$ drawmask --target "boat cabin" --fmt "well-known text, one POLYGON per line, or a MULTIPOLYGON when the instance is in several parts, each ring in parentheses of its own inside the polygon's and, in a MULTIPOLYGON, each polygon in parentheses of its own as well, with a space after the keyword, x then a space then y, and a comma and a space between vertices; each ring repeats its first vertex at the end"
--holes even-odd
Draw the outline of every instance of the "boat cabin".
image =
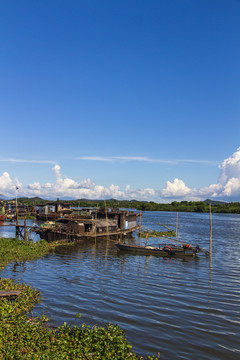
POLYGON ((139 221, 136 220, 143 214, 132 211, 128 211, 111 208, 106 209, 104 208, 96 208, 89 212, 85 213, 85 215, 74 213, 68 216, 60 218, 57 220, 54 227, 49 229, 45 229, 43 235, 46 240, 50 239, 53 240, 55 235, 55 239, 62 237, 76 239, 87 237, 97 237, 110 235, 117 236, 121 234, 125 235, 134 231, 140 227, 139 221))
POLYGON ((65 215, 65 214, 69 214, 72 213, 71 206, 71 204, 70 203, 56 202, 49 202, 45 204, 41 204, 36 207, 37 211, 36 217, 41 220, 53 219, 57 219, 65 215))

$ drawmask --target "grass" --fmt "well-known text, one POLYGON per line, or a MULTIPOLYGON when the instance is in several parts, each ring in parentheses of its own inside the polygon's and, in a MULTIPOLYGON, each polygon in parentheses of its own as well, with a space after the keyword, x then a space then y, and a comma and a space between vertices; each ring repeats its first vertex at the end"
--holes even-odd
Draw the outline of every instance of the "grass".
MULTIPOLYGON (((84 324, 80 327, 79 326, 66 324, 55 329, 50 328, 47 324, 47 318, 45 314, 39 317, 29 317, 27 314, 39 300, 39 291, 25 284, 16 283, 11 279, 4 279, 0 278, 0 290, 21 290, 21 294, 15 299, 6 298, 0 297, 0 359, 28 360, 47 359, 59 360, 68 359, 82 359, 86 360, 91 359, 97 360, 112 359, 119 360, 130 359, 135 360, 144 358, 137 355, 132 351, 132 347, 127 341, 122 330, 119 326, 107 323, 106 327, 91 327, 84 324)), ((12 261, 20 261, 34 259, 47 253, 50 249, 49 244, 43 241, 39 243, 28 243, 21 240, 11 239, 0 239, 0 257, 2 265, 12 261)), ((152 356, 147 359, 157 359, 152 356)), ((76 317, 81 316, 77 313, 76 317)))

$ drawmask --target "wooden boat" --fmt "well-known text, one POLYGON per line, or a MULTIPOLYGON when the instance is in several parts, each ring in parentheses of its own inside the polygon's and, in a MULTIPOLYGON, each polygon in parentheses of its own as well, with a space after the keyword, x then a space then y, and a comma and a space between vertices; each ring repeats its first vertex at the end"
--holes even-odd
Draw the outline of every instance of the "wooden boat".
POLYGON ((84 210, 84 213, 76 214, 61 218, 54 222, 43 224, 38 227, 33 227, 32 230, 39 234, 41 238, 42 238, 49 242, 65 239, 72 241, 76 241, 88 239, 101 238, 109 239, 112 238, 116 241, 120 238, 124 238, 128 234, 130 234, 137 230, 140 230, 141 226, 138 221, 138 217, 142 218, 142 214, 134 211, 126 211, 115 208, 95 208, 93 209, 88 209, 84 210))
POLYGON ((166 245, 157 247, 149 246, 132 245, 118 242, 120 243, 115 243, 115 244, 119 250, 130 252, 135 254, 148 255, 162 256, 181 257, 192 256, 192 257, 196 256, 200 249, 198 246, 194 247, 188 244, 184 244, 180 247, 181 246, 178 247, 174 245, 166 245))

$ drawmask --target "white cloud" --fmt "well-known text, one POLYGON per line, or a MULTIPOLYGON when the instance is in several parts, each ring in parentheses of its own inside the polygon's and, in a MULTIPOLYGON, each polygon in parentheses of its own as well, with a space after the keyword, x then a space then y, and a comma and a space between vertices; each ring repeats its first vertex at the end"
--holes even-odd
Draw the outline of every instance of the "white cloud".
MULTIPOLYGON (((20 182, 17 178, 13 181, 10 176, 7 172, 4 172, 0 178, 0 193, 7 197, 15 196, 16 194, 16 186, 20 189, 22 188, 22 184, 20 182)), ((24 194, 24 189, 23 192, 24 194)))
POLYGON ((221 172, 220 175, 219 179, 219 183, 224 184, 230 179, 233 178, 240 178, 240 146, 234 154, 233 152, 233 155, 223 161, 223 162, 219 167, 221 172))
MULTIPOLYGON (((57 163, 52 170, 56 181, 52 183, 49 182, 41 185, 38 181, 28 185, 24 189, 21 185, 18 191, 18 196, 30 196, 28 197, 39 196, 45 198, 53 198, 62 197, 77 198, 100 199, 108 198, 127 199, 131 199, 148 200, 150 197, 152 200, 156 192, 152 189, 141 189, 133 190, 128 185, 125 190, 121 191, 119 186, 113 184, 108 187, 105 187, 101 185, 94 184, 89 178, 84 180, 79 183, 70 178, 63 178, 61 174, 61 168, 57 163)), ((0 178, 0 192, 6 196, 13 197, 15 196, 16 183, 20 184, 18 180, 12 181, 8 173, 4 173, 0 178)))
POLYGON ((89 177, 88 179, 84 180, 79 184, 79 188, 94 189, 95 184, 92 182, 91 181, 89 177))
POLYGON ((235 153, 228 158, 223 161, 221 165, 219 165, 220 173, 218 183, 209 185, 209 186, 197 190, 188 188, 182 180, 176 179, 173 182, 167 181, 166 187, 159 192, 163 198, 180 198, 189 200, 198 198, 199 200, 208 197, 223 199, 231 201, 236 201, 237 197, 239 202, 240 192, 240 146, 235 153))
POLYGON ((183 181, 176 178, 173 182, 167 181, 166 186, 165 188, 161 190, 161 196, 165 198, 171 198, 175 197, 180 198, 190 194, 191 193, 191 189, 186 186, 183 181))
POLYGON ((53 173, 57 180, 61 180, 61 176, 60 169, 61 169, 59 165, 57 163, 53 168, 53 173))
POLYGON ((39 182, 34 182, 33 184, 29 184, 27 187, 28 189, 33 190, 40 190, 41 188, 41 186, 39 182))
POLYGON ((26 163, 35 164, 33 163, 38 164, 55 164, 56 162, 57 161, 47 160, 30 160, 24 159, 8 158, 0 158, 0 162, 18 163, 26 163))
POLYGON ((222 192, 222 195, 230 197, 233 196, 239 195, 240 193, 240 179, 238 178, 232 177, 232 178, 228 180, 226 184, 225 183, 224 188, 222 192))
POLYGON ((239 199, 240 193, 240 146, 229 158, 225 159, 219 167, 220 171, 220 175, 217 184, 211 185, 207 188, 205 188, 206 192, 208 191, 208 195, 214 197, 223 198, 230 201, 235 201, 234 197, 239 199))
POLYGON ((155 190, 150 188, 142 189, 132 189, 131 190, 130 185, 127 185, 124 192, 125 198, 126 199, 138 199, 145 200, 154 199, 156 192, 155 190))
MULTIPOLYGON (((51 199, 59 197, 99 199, 110 198, 124 199, 151 200, 159 201, 179 199, 190 200, 203 200, 209 197, 234 201, 240 201, 240 146, 235 153, 223 161, 219 167, 220 171, 218 182, 207 187, 198 189, 194 188, 189 188, 182 179, 175 178, 173 181, 167 181, 166 185, 163 189, 157 190, 151 188, 137 189, 132 189, 128 184, 123 191, 118 185, 113 184, 107 187, 94 183, 88 178, 80 182, 77 182, 70 178, 63 178, 61 172, 61 167, 56 163, 52 170, 56 181, 42 184, 36 181, 24 188, 18 179, 12 180, 8 172, 4 172, 0 177, 0 193, 8 197, 14 197, 16 193, 16 184, 19 188, 18 193, 19 196, 38 196, 51 199)), ((148 158, 134 157, 118 157, 122 160, 151 161, 148 158)))
POLYGON ((9 187, 10 189, 14 187, 15 190, 15 186, 12 181, 9 174, 6 172, 4 172, 2 176, 0 178, 0 186, 1 192, 5 191, 9 191, 9 187))
POLYGON ((98 161, 107 162, 132 161, 143 162, 165 164, 177 165, 182 164, 188 164, 195 163, 200 164, 217 165, 220 163, 216 161, 203 160, 183 159, 153 159, 148 157, 142 156, 109 156, 105 157, 93 156, 82 156, 76 158, 77 160, 98 161))

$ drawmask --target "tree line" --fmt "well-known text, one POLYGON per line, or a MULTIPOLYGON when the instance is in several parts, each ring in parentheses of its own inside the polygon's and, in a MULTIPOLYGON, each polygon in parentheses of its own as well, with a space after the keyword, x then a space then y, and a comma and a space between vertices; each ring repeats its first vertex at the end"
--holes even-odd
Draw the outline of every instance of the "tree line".
MULTIPOLYGON (((107 199, 109 200, 92 200, 84 199, 72 200, 64 201, 59 199, 56 201, 70 203, 72 207, 102 207, 123 208, 134 209, 142 211, 158 211, 193 212, 206 213, 210 211, 209 203, 211 203, 211 211, 214 213, 225 213, 240 214, 240 202, 234 202, 228 203, 209 200, 201 201, 182 201, 180 202, 174 201, 170 203, 157 203, 152 201, 148 202, 147 201, 127 200, 107 199)), ((24 203, 30 205, 34 205, 46 203, 49 201, 43 199, 37 198, 19 198, 18 203, 24 203)))

